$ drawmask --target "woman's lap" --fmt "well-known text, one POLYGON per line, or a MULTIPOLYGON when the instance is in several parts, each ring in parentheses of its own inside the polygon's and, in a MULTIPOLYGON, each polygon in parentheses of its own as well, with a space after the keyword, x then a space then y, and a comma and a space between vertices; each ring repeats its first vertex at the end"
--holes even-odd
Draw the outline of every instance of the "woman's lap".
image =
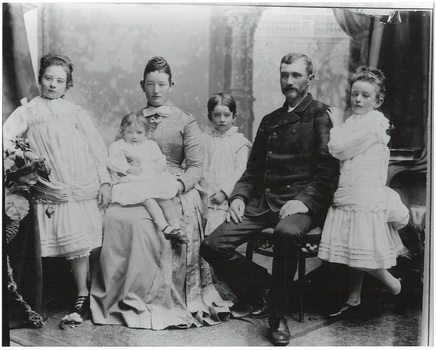
POLYGON ((228 313, 227 305, 221 299, 211 283, 210 272, 204 261, 200 261, 198 248, 201 240, 201 230, 198 223, 200 217, 194 206, 178 203, 179 213, 183 218, 182 223, 190 241, 188 246, 172 246, 155 227, 147 212, 142 206, 128 207, 112 205, 107 209, 104 219, 104 235, 98 274, 93 277, 93 284, 91 292, 91 308, 94 324, 123 324, 132 328, 163 329, 170 326, 185 328, 193 325, 212 324, 219 322, 215 314, 228 313), (211 304, 219 306, 214 308, 211 304))

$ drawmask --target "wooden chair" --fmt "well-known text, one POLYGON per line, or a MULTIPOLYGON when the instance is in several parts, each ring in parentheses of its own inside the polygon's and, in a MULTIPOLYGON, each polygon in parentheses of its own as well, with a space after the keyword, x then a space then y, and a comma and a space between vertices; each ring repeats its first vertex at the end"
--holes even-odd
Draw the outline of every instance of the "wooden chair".
MULTIPOLYGON (((304 324, 304 290, 306 279, 305 271, 307 258, 316 257, 318 252, 318 246, 320 241, 322 228, 317 227, 305 234, 305 241, 299 253, 298 274, 299 300, 299 322, 304 324)), ((273 257, 273 252, 271 249, 274 243, 273 234, 275 228, 267 228, 255 235, 248 241, 246 251, 246 257, 251 260, 253 259, 253 253, 255 252, 261 255, 273 257)))

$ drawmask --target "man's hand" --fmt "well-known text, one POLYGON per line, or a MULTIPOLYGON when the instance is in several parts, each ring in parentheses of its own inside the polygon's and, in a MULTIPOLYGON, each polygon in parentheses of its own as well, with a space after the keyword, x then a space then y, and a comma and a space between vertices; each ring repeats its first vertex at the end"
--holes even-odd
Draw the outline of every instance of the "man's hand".
POLYGON ((101 184, 98 194, 97 201, 98 201, 98 205, 100 209, 104 209, 110 204, 111 200, 111 189, 109 184, 107 183, 103 183, 105 184, 101 184))
POLYGON ((302 202, 298 200, 290 200, 282 207, 279 213, 279 217, 281 221, 282 220, 287 216, 299 213, 307 213, 309 210, 307 206, 302 202))
POLYGON ((226 197, 225 193, 221 190, 211 196, 209 199, 210 199, 211 204, 218 205, 220 205, 225 201, 226 197))
POLYGON ((238 198, 237 198, 232 201, 227 213, 227 216, 226 221, 229 222, 231 218, 235 224, 242 222, 242 218, 245 210, 245 204, 242 199, 238 198))
POLYGON ((332 123, 333 127, 338 127, 342 125, 344 121, 344 118, 342 112, 338 109, 334 107, 330 107, 327 109, 327 113, 332 123))

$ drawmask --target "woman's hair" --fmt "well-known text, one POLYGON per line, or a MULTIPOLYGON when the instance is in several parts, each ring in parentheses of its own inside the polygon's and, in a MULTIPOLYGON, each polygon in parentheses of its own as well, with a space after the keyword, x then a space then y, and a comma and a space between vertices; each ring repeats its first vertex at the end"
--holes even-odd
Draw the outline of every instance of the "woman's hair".
POLYGON ((224 92, 220 92, 222 93, 217 93, 212 96, 208 101, 207 105, 208 113, 208 118, 211 122, 212 118, 212 113, 214 109, 217 105, 227 106, 232 113, 235 118, 237 115, 237 110, 236 103, 232 95, 229 94, 224 92))
POLYGON ((165 73, 169 75, 169 82, 171 85, 172 81, 172 75, 170 66, 164 58, 159 56, 155 56, 150 59, 147 64, 144 70, 143 77, 143 82, 145 82, 146 76, 149 73, 157 71, 160 72, 165 73))
POLYGON ((59 55, 47 54, 41 58, 40 62, 40 66, 38 78, 38 83, 40 84, 43 75, 46 69, 51 66, 61 66, 65 71, 67 75, 67 79, 66 83, 67 89, 73 87, 73 79, 72 75, 73 69, 73 65, 70 60, 67 56, 59 55))
POLYGON ((377 98, 382 98, 386 95, 385 80, 385 76, 381 70, 366 66, 359 66, 356 70, 352 77, 350 84, 350 90, 355 82, 360 81, 365 81, 370 83, 376 87, 378 91, 377 92, 377 98))
POLYGON ((306 70, 308 75, 314 74, 313 73, 313 64, 311 58, 304 54, 300 53, 290 53, 286 55, 281 59, 281 64, 291 64, 298 60, 299 59, 303 59, 306 66, 306 70))
POLYGON ((120 129, 119 132, 123 135, 126 128, 132 125, 143 126, 146 132, 149 130, 149 126, 146 119, 143 115, 135 113, 129 113, 123 117, 120 125, 120 129))

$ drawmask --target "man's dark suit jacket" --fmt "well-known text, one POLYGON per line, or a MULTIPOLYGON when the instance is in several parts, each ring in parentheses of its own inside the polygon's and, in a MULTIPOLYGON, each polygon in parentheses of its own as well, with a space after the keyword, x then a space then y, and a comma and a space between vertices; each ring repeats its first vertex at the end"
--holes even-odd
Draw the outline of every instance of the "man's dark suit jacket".
POLYGON ((327 145, 332 124, 326 112, 328 106, 314 99, 309 93, 305 98, 292 112, 288 112, 288 106, 286 102, 282 107, 267 115, 261 121, 248 161, 246 170, 236 184, 230 198, 240 197, 244 200, 246 207, 244 215, 249 216, 258 216, 270 210, 277 212, 288 201, 294 199, 304 203, 317 220, 323 222, 337 185, 339 169, 338 161, 329 154, 327 145))

